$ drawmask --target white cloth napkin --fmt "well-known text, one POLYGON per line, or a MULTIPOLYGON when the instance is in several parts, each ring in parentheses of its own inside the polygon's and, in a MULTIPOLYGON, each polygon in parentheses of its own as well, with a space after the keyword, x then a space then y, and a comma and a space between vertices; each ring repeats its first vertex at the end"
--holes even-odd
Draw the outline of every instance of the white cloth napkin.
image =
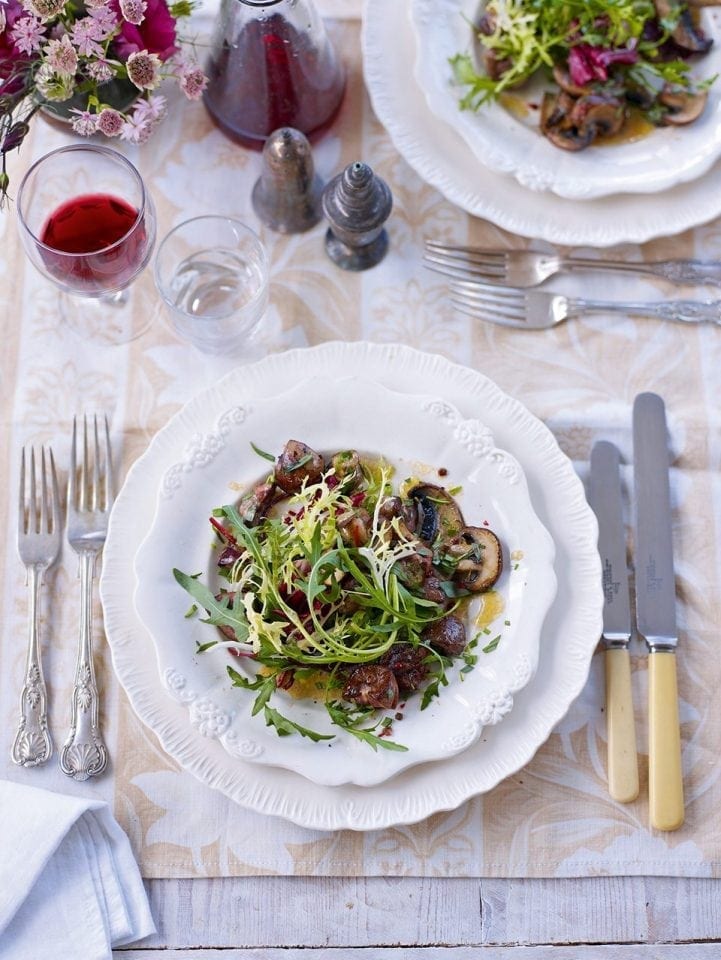
POLYGON ((7 781, 0 781, 0 960, 109 960, 113 947, 140 939, 155 931, 141 877, 128 840, 103 802, 63 795, 7 781))

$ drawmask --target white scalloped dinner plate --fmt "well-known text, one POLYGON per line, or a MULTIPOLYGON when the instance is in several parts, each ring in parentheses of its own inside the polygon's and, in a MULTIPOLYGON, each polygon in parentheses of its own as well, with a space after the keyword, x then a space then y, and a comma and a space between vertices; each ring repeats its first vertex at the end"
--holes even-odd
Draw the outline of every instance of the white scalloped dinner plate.
MULTIPOLYGON (((577 153, 560 150, 539 132, 539 111, 530 111, 527 120, 517 117, 500 103, 487 104, 475 112, 458 108, 464 91, 453 83, 449 59, 458 53, 473 53, 471 26, 479 6, 478 0, 410 0, 411 19, 417 40, 415 75, 431 110, 462 137, 479 162, 495 172, 513 175, 523 186, 534 191, 547 190, 564 198, 585 200, 621 193, 655 193, 702 176, 721 155, 721 88, 718 83, 711 86, 705 110, 699 120, 687 126, 659 128, 641 139, 612 145, 597 144, 577 153)), ((708 54, 691 61, 692 74, 700 82, 721 72, 721 49, 718 13, 708 8, 701 13, 703 30, 715 41, 708 54)), ((542 91, 534 89, 533 99, 538 103, 542 91)))
MULTIPOLYGON (((168 691, 187 707, 190 725, 206 737, 216 737, 232 758, 288 768, 319 784, 373 786, 414 765, 453 756, 477 740, 483 729, 504 719, 537 667, 541 626, 557 588, 553 568, 553 542, 532 509, 524 474, 517 461, 496 445, 489 429, 479 419, 466 417, 441 397, 409 395, 362 378, 317 376, 297 382, 291 390, 275 396, 239 400, 237 380, 231 377, 189 403, 159 432, 141 467, 149 482, 159 463, 166 469, 158 487, 155 520, 136 557, 135 610, 154 638, 160 675, 168 691), (171 574, 175 566, 187 573, 206 570, 204 580, 218 590, 208 517, 214 508, 233 501, 267 473, 267 464, 252 450, 252 444, 278 454, 291 436, 326 454, 353 447, 372 455, 379 455, 394 468, 396 483, 407 477, 460 489, 456 499, 469 526, 489 526, 501 540, 504 558, 503 571, 489 600, 496 617, 484 618, 476 668, 461 675, 462 659, 448 669, 449 684, 421 711, 421 695, 407 696, 401 719, 392 724, 392 740, 407 750, 373 749, 331 723, 323 703, 277 691, 270 705, 295 723, 334 739, 317 742, 298 735, 280 737, 262 714, 250 715, 255 693, 232 687, 227 671, 228 664, 252 679, 245 660, 230 657, 227 649, 212 649, 198 656, 197 647, 219 637, 217 629, 186 615, 190 599, 171 574), (481 649, 493 637, 500 637, 497 647, 484 654, 481 649), (168 453, 180 447, 184 457, 168 464, 168 453)), ((471 600, 467 617, 467 637, 472 637, 485 600, 481 595, 471 600)))
POLYGON ((497 173, 482 165, 462 137, 430 110, 423 93, 413 77, 416 46, 409 14, 409 0, 365 0, 362 38, 364 75, 375 113, 386 129, 397 150, 422 179, 440 191, 449 200, 469 213, 524 237, 535 238, 562 245, 605 247, 621 243, 644 243, 656 237, 674 235, 721 215, 721 161, 714 164, 703 177, 654 194, 619 194, 581 202, 525 188, 509 175, 497 173))
POLYGON ((216 737, 208 737, 190 724, 187 707, 170 696, 159 676, 153 639, 132 608, 135 586, 133 560, 153 521, 157 492, 169 467, 185 460, 187 435, 159 453, 167 434, 159 433, 129 473, 112 514, 101 579, 105 624, 115 669, 137 715, 157 735, 164 749, 185 769, 243 806, 317 829, 370 829, 418 821, 437 811, 456 807, 468 798, 488 790, 528 762, 582 689, 601 628, 602 602, 596 521, 586 502, 582 484, 548 429, 519 403, 478 372, 404 346, 363 343, 327 343, 314 348, 274 355, 232 373, 202 395, 209 408, 231 380, 239 406, 274 396, 274 385, 293 383, 315 376, 341 380, 348 372, 410 396, 441 396, 466 418, 482 417, 498 445, 517 459, 525 474, 533 509, 554 540, 558 590, 543 624, 537 673, 515 697, 514 708, 501 724, 486 727, 479 741, 452 757, 414 766, 375 786, 321 786, 283 767, 256 765, 230 755, 216 737))

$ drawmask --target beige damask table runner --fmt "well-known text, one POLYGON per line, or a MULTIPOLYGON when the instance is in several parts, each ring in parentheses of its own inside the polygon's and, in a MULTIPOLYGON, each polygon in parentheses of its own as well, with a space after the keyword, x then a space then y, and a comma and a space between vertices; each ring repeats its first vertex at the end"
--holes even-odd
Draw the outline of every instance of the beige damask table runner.
MULTIPOLYGON (((80 785, 68 781, 53 762, 43 769, 25 772, 7 760, 16 722, 16 700, 23 672, 26 608, 23 577, 14 549, 16 476, 21 443, 52 441, 60 467, 67 468, 71 417, 82 410, 108 410, 123 474, 179 405, 238 363, 238 358, 210 359, 179 341, 161 321, 128 348, 94 348, 58 324, 54 290, 36 276, 21 252, 13 208, 0 216, 0 295, 3 341, 0 356, 2 407, 0 509, 6 532, 0 558, 3 615, 0 648, 0 775, 50 788, 107 798, 130 836, 145 877, 263 874, 488 876, 581 876, 599 874, 721 875, 721 723, 717 706, 721 679, 719 586, 721 531, 721 331, 623 318, 590 318, 547 332, 527 335, 467 321, 450 310, 441 281, 419 267, 424 236, 502 246, 525 244, 484 222, 473 221, 418 178, 398 155, 372 112, 362 86, 358 22, 346 21, 337 27, 350 74, 347 102, 332 132, 315 148, 317 167, 326 178, 354 159, 367 159, 388 182, 394 193, 390 254, 381 266, 359 277, 336 270, 323 255, 321 226, 304 236, 285 238, 260 230, 272 261, 271 307, 249 357, 331 339, 397 341, 442 354, 486 373, 548 423, 583 475, 593 441, 602 437, 618 442, 626 462, 631 459, 630 412, 634 395, 655 389, 667 399, 674 454, 673 486, 681 648, 679 660, 687 813, 684 829, 667 835, 649 833, 646 798, 646 659, 634 657, 634 684, 642 776, 641 798, 626 807, 610 801, 606 790, 602 663, 597 656, 585 691, 530 764, 487 795, 416 825, 365 834, 314 832, 243 810, 179 769, 135 716, 113 676, 107 647, 99 641, 96 656, 105 702, 105 727, 114 763, 105 778, 80 785)), ((150 147, 127 151, 147 179, 158 208, 160 234, 190 215, 226 211, 258 227, 248 199, 260 158, 235 147, 214 129, 200 104, 173 110, 150 147)), ((42 625, 55 743, 64 739, 78 619, 75 559, 66 548, 44 594, 42 625)), ((634 260, 675 256, 721 256, 721 223, 715 222, 676 238, 613 251, 634 260)), ((21 157, 23 165, 70 138, 39 122, 21 157)), ((153 311, 155 299, 148 276, 136 286, 138 309, 153 311)), ((646 288, 627 280, 613 282, 613 294, 640 297, 646 288)), ((594 290, 610 292, 607 280, 594 290)))

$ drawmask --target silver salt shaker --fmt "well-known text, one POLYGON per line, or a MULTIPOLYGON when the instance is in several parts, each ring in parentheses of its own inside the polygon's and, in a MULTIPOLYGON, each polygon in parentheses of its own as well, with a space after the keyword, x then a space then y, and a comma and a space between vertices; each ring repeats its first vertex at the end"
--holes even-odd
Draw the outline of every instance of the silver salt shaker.
POLYGON ((255 184, 252 193, 252 203, 255 213, 264 224, 274 231, 287 234, 301 233, 313 227, 322 218, 321 201, 323 185, 319 176, 315 173, 312 152, 308 140, 302 132, 290 127, 283 127, 273 132, 265 142, 262 158, 263 163, 262 174, 255 184))
POLYGON ((330 181, 323 194, 323 211, 330 224, 325 241, 325 248, 329 257, 341 268, 356 271, 364 270, 374 266, 382 260, 388 250, 388 235, 383 226, 393 208, 391 192, 386 183, 365 163, 355 162, 346 167, 343 172, 330 181))

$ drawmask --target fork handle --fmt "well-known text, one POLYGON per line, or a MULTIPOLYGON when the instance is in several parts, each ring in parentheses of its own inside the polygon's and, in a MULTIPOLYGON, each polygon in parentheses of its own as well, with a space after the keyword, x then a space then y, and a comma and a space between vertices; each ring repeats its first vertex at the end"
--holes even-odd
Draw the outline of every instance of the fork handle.
POLYGON ((704 301, 682 300, 661 301, 656 303, 640 302, 603 301, 576 298, 568 298, 568 318, 575 317, 590 313, 614 313, 635 314, 672 321, 688 323, 710 322, 721 325, 721 301, 704 301))
POLYGON ((610 260, 596 260, 574 257, 561 259, 561 266, 570 270, 608 271, 608 270, 661 277, 674 283, 693 283, 721 285, 721 261, 697 260, 692 259, 663 261, 647 263, 638 263, 610 260))
POLYGON ((21 693, 20 708, 20 721, 11 752, 12 761, 19 765, 29 767, 36 766, 46 762, 52 754, 53 746, 48 728, 47 709, 47 691, 42 669, 37 619, 39 592, 42 575, 41 568, 31 565, 28 569, 28 607, 29 631, 25 678, 21 693))
POLYGON ((68 738, 61 752, 60 765, 63 772, 77 781, 84 781, 103 772, 107 764, 108 754, 99 728, 99 697, 92 657, 92 590, 95 555, 90 552, 82 552, 79 556, 81 591, 81 610, 79 643, 71 705, 71 724, 68 738))

